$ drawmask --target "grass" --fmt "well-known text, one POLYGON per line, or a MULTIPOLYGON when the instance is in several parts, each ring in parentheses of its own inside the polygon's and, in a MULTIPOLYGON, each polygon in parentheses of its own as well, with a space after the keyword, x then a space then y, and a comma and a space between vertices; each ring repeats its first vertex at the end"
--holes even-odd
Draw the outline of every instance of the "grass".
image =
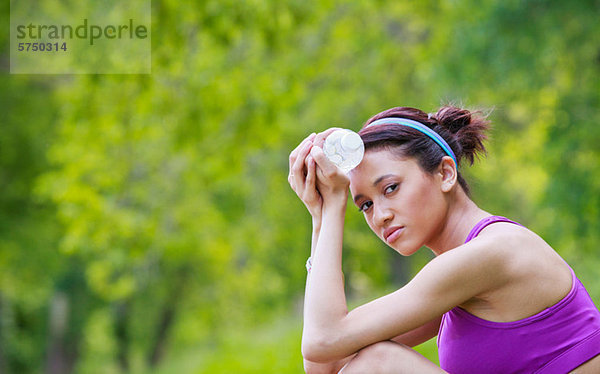
MULTIPOLYGON (((142 374, 151 374, 184 373, 196 374, 209 373, 213 374, 226 373, 237 373, 241 374, 252 373, 303 373, 302 357, 300 352, 301 332, 301 319, 297 316, 286 316, 280 318, 268 325, 253 328, 230 331, 224 335, 223 343, 216 347, 201 346, 169 355, 160 367, 153 371, 147 371, 142 374)), ((437 347, 434 338, 415 349, 429 359, 437 363, 437 347)))

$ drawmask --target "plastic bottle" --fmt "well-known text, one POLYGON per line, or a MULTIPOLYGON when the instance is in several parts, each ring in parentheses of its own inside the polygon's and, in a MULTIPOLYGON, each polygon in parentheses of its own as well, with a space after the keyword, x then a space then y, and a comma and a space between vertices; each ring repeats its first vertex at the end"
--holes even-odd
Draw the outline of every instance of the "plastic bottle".
POLYGON ((323 150, 328 159, 344 172, 347 173, 354 168, 361 162, 364 155, 364 145, 361 138, 356 132, 346 129, 341 129, 333 131, 325 140, 323 150))

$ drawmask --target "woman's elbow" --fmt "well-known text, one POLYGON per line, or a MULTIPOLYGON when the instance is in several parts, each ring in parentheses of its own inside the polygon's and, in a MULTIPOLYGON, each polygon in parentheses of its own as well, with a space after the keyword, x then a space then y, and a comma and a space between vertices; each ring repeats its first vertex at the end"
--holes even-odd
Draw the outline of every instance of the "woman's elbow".
POLYGON ((332 361, 336 359, 334 356, 333 347, 327 340, 322 338, 316 339, 303 339, 301 349, 303 358, 308 361, 316 363, 327 363, 332 361))
POLYGON ((306 374, 337 374, 338 370, 336 365, 332 363, 322 364, 324 363, 317 363, 304 359, 304 370, 306 374))
POLYGON ((314 363, 321 363, 325 362, 322 357, 321 350, 319 349, 319 345, 313 342, 308 343, 303 340, 301 349, 303 358, 307 361, 314 363))

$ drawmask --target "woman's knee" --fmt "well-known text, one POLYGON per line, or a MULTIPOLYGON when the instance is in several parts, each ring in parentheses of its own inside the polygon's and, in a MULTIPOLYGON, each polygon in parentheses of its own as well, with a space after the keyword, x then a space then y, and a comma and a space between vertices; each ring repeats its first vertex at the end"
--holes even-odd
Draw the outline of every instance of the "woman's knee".
POLYGON ((439 367, 409 347, 390 341, 385 341, 374 344, 364 348, 358 352, 357 356, 346 365, 341 373, 345 374, 362 373, 444 373, 439 367))
POLYGON ((393 360, 393 355, 397 354, 398 344, 391 342, 379 342, 366 347, 360 350, 357 354, 354 359, 349 362, 340 373, 346 374, 359 373, 385 373, 390 372, 390 364, 393 360))
POLYGON ((376 343, 366 347, 359 351, 358 356, 365 356, 372 359, 379 359, 384 360, 394 354, 401 345, 390 341, 386 341, 382 342, 376 343))
POLYGON ((304 360, 304 369, 307 374, 337 374, 342 367, 356 355, 352 355, 350 356, 338 361, 329 363, 317 363, 306 360, 304 360))

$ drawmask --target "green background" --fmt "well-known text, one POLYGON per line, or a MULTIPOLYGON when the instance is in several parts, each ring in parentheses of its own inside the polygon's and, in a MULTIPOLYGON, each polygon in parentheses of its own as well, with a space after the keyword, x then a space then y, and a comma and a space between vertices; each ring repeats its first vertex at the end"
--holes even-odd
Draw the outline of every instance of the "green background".
POLYGON ((10 74, 87 74, 91 73, 134 74, 151 72, 151 41, 150 37, 151 15, 151 0, 122 1, 118 0, 88 0, 84 1, 64 0, 40 0, 30 1, 11 0, 10 5, 10 74), (145 28, 146 32, 139 28, 145 28))
MULTIPOLYGON (((302 373, 300 346, 302 302, 310 235, 310 217, 287 183, 288 154, 307 134, 336 125, 357 130, 370 115, 394 106, 415 106, 429 112, 448 102, 489 113, 494 126, 488 146, 488 156, 464 171, 476 201, 485 210, 515 219, 540 234, 571 264, 597 304, 600 300, 600 265, 596 243, 600 242, 600 30, 598 1, 457 1, 298 1, 225 0, 193 1, 157 0, 152 1, 152 75, 9 75, 9 2, 2 4, 0 108, 0 373, 302 373)), ((432 256, 425 249, 409 259, 397 255, 375 238, 356 209, 348 209, 345 237, 344 267, 348 300, 353 307, 400 287, 432 256)), ((418 349, 435 360, 435 342, 431 341, 418 349)))

